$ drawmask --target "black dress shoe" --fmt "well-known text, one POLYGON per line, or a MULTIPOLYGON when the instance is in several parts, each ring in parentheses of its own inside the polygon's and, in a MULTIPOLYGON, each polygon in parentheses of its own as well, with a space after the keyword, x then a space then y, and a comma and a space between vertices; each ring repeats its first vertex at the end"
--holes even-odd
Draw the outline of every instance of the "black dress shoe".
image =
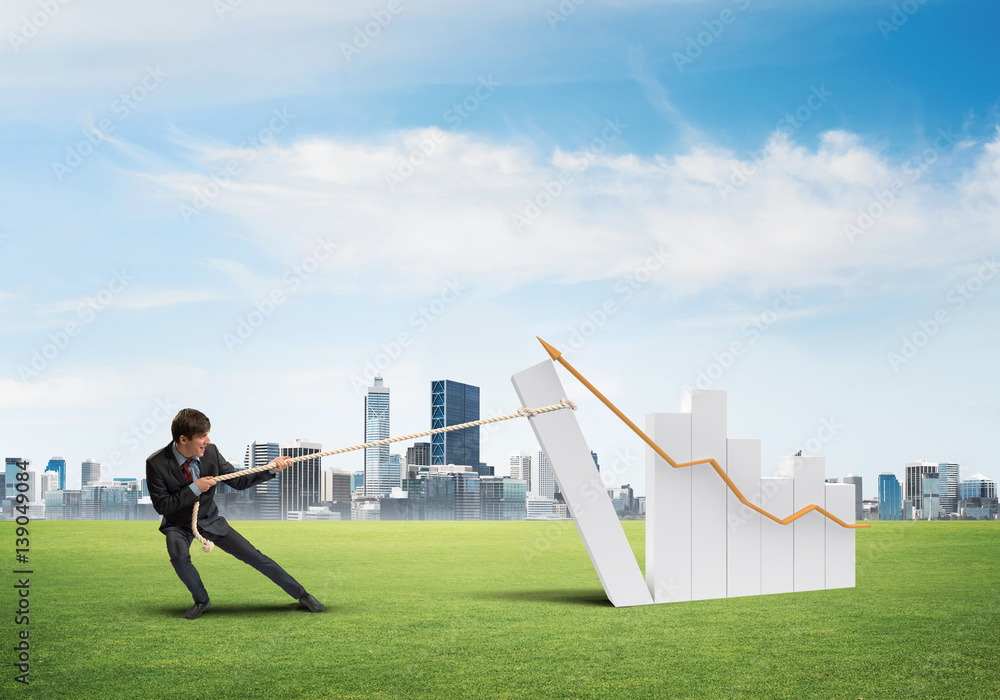
POLYGON ((298 599, 299 604, 307 608, 311 612, 317 613, 326 611, 324 606, 311 594, 306 593, 298 599))
POLYGON ((204 603, 195 603, 185 614, 185 619, 192 620, 199 618, 203 613, 209 609, 211 605, 209 601, 204 603))

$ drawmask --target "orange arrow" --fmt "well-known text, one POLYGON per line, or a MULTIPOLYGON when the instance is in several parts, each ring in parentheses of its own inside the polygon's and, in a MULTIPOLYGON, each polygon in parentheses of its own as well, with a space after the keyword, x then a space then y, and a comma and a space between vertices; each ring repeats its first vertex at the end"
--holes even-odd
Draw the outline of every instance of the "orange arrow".
POLYGON ((812 511, 816 511, 845 528, 855 529, 870 528, 870 524, 850 524, 835 516, 823 508, 814 504, 807 506, 783 519, 777 517, 748 501, 714 458, 705 459, 684 463, 677 463, 568 362, 562 357, 562 353, 539 337, 537 338, 553 360, 558 362, 576 378, 661 457, 674 468, 680 468, 703 464, 710 464, 741 503, 777 523, 784 525, 792 522, 812 511))

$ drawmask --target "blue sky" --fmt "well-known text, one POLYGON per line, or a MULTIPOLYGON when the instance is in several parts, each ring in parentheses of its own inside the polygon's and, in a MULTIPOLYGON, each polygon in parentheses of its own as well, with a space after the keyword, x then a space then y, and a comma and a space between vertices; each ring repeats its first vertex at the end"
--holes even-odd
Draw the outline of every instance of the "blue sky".
MULTIPOLYGON (((169 440, 168 412, 190 405, 208 412, 222 453, 238 463, 247 441, 308 438, 330 448, 363 440, 361 387, 377 364, 391 389, 394 435, 428 428, 429 381, 446 377, 482 386, 484 415, 516 409, 510 375, 546 358, 534 336, 553 342, 632 418, 678 409, 681 389, 698 384, 729 391, 729 435, 763 438, 764 473, 797 448, 826 456, 828 475, 862 474, 870 497, 877 474, 918 459, 961 462, 963 473, 1000 477, 994 437, 1000 412, 996 359, 1000 258, 1000 95, 995 2, 923 2, 520 2, 220 3, 186 0, 151 7, 113 1, 41 5, 28 0, 2 19, 0 285, 0 448, 40 465, 56 454, 69 459, 73 485, 84 457, 101 459, 109 476, 141 476, 145 456, 169 440)), ((586 435, 615 480, 642 489, 644 461, 637 442, 565 375, 586 435)), ((484 434, 484 459, 505 473, 509 451, 538 449, 526 423, 484 434)), ((361 454, 327 459, 328 466, 358 470, 361 454)))

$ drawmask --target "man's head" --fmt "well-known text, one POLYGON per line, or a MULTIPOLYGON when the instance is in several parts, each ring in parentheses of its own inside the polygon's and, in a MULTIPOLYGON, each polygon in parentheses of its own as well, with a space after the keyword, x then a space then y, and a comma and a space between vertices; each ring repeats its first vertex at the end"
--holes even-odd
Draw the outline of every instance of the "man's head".
POLYGON ((181 454, 186 457, 201 457, 210 442, 208 435, 211 428, 211 423, 206 415, 195 409, 185 408, 178 412, 171 424, 171 429, 173 440, 181 454))

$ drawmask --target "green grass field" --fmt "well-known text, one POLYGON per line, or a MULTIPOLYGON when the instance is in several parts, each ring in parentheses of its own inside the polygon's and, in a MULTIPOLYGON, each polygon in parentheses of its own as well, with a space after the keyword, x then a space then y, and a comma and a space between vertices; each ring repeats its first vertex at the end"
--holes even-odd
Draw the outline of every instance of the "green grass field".
MULTIPOLYGON (((740 698, 985 698, 1000 695, 1000 522, 881 523, 857 533, 857 588, 617 609, 609 606, 573 524, 548 522, 332 522, 238 523, 238 528, 328 606, 326 615, 303 612, 272 583, 220 550, 207 555, 192 547, 192 554, 212 597, 212 609, 196 622, 181 619, 192 600, 171 569, 156 522, 38 522, 31 525, 31 685, 15 683, 13 614, 4 614, 2 698, 740 698)), ((644 523, 624 523, 641 566, 644 552, 644 523)), ((9 566, 5 566, 5 610, 17 606, 9 566)), ((13 561, 13 523, 0 523, 9 563, 13 561)))

